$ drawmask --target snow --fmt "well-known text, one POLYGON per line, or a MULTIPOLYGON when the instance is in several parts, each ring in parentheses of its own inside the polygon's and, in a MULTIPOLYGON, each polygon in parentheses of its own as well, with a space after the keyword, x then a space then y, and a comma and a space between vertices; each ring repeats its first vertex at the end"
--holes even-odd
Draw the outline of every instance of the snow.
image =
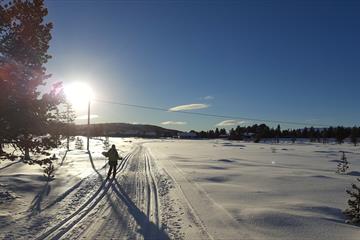
POLYGON ((108 168, 105 157, 101 154, 105 149, 101 139, 91 139, 89 155, 86 150, 75 150, 73 141, 69 152, 62 148, 53 151, 58 158, 54 163, 56 171, 54 181, 46 182, 41 166, 24 164, 20 161, 0 161, 0 239, 120 239, 308 239, 359 239, 359 226, 345 224, 345 218, 342 212, 346 207, 347 196, 345 192, 360 174, 360 148, 347 144, 323 144, 302 142, 297 144, 285 143, 278 144, 239 142, 223 140, 202 140, 110 138, 110 145, 115 144, 124 158, 118 165, 118 173, 116 179, 105 181, 108 168), (335 173, 341 155, 340 151, 345 151, 350 165, 349 173, 342 175, 335 173))
MULTIPOLYGON (((183 177, 195 187, 201 189, 199 196, 194 197, 195 193, 187 187, 181 188, 192 205, 197 207, 199 216, 213 228, 208 231, 217 238, 221 238, 225 235, 219 228, 219 223, 208 219, 218 216, 213 212, 209 211, 208 202, 212 202, 222 208, 236 221, 235 228, 255 239, 358 239, 359 228, 345 224, 345 220, 341 211, 346 208, 347 195, 345 191, 360 173, 360 149, 351 145, 295 144, 265 144, 223 141, 217 140, 213 141, 185 140, 181 141, 165 141, 146 144, 151 150, 156 159, 170 172, 181 172, 184 176, 179 178, 181 182, 183 177), (346 151, 350 164, 350 172, 346 175, 336 174, 337 164, 341 156, 340 151, 346 151), (171 168, 171 164, 175 165, 177 169, 171 168), (205 203, 206 207, 201 208, 205 203)), ((228 228, 225 233, 231 232, 228 228)), ((180 185, 185 185, 182 181, 180 185)))

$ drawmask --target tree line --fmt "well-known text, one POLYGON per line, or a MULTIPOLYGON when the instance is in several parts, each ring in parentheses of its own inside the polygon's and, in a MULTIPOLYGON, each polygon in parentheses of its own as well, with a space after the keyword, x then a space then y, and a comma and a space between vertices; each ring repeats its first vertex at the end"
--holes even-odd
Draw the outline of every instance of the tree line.
POLYGON ((339 126, 335 127, 321 128, 308 127, 297 129, 281 129, 281 126, 279 125, 275 128, 271 128, 265 124, 253 124, 255 125, 245 127, 237 126, 236 128, 232 128, 228 131, 224 128, 212 130, 204 131, 196 131, 192 130, 191 132, 195 133, 199 138, 226 138, 232 140, 241 140, 250 139, 255 142, 259 142, 263 139, 270 138, 274 139, 278 142, 280 138, 286 138, 294 142, 296 142, 297 139, 302 138, 308 139, 312 142, 320 142, 327 143, 331 139, 335 139, 337 143, 342 144, 346 138, 350 138, 351 142, 356 146, 360 137, 360 127, 347 127, 339 126))

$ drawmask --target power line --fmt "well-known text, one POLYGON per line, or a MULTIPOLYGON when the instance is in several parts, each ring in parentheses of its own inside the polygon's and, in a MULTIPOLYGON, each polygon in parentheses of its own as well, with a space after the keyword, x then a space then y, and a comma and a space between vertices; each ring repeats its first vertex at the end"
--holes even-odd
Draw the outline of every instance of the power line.
POLYGON ((119 105, 129 107, 145 109, 150 110, 167 112, 174 113, 180 113, 185 114, 202 116, 209 117, 238 120, 244 120, 256 122, 271 123, 279 124, 298 125, 304 126, 309 125, 321 127, 329 127, 329 125, 323 124, 314 124, 301 122, 283 121, 264 119, 252 118, 235 116, 227 115, 221 115, 217 114, 205 113, 191 111, 191 112, 182 110, 172 111, 168 109, 160 107, 149 106, 120 102, 108 100, 98 99, 93 99, 93 101, 110 104, 119 105))

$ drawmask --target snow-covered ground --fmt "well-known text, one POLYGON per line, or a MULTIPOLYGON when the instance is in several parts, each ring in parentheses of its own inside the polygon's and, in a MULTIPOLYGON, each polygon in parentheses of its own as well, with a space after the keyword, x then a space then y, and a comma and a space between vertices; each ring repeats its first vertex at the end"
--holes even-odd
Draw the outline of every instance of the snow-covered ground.
POLYGON ((345 191, 356 178, 360 176, 360 149, 349 144, 345 145, 301 144, 262 144, 226 141, 166 141, 146 144, 157 160, 174 176, 182 175, 179 180, 187 179, 185 185, 181 180, 179 184, 185 186, 182 190, 206 225, 210 226, 209 232, 216 238, 221 239, 224 227, 217 228, 218 213, 211 210, 220 208, 235 221, 235 226, 241 233, 245 233, 255 239, 358 239, 360 235, 360 228, 345 224, 345 220, 341 212, 346 206, 347 195, 345 191), (346 155, 351 164, 348 175, 340 175, 335 173, 340 156, 339 150, 346 151, 346 155))
POLYGON ((101 140, 91 140, 91 155, 87 154, 85 150, 74 150, 67 152, 63 148, 55 151, 59 158, 56 162, 55 180, 47 183, 39 166, 7 161, 0 162, 0 239, 7 239, 327 239, 358 239, 360 235, 360 227, 346 224, 341 211, 346 208, 347 195, 344 190, 360 176, 360 148, 347 144, 273 144, 238 142, 222 140, 163 140, 110 138, 110 144, 115 144, 125 158, 118 166, 118 172, 116 180, 104 181, 107 169, 106 160, 101 153, 105 149, 101 140), (340 175, 335 173, 340 156, 339 150, 346 151, 346 155, 351 164, 348 174, 340 175))

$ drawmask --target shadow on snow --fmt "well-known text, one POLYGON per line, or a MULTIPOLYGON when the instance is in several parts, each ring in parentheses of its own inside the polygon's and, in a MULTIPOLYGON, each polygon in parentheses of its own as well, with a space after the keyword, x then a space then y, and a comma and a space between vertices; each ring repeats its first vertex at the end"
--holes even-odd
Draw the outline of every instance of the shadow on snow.
POLYGON ((133 217, 137 223, 140 227, 140 232, 143 236, 145 240, 148 239, 159 239, 163 240, 166 239, 170 239, 166 232, 154 223, 149 220, 148 216, 144 215, 146 214, 140 210, 130 198, 122 188, 118 182, 116 178, 115 180, 112 184, 112 188, 114 192, 117 196, 128 208, 129 212, 133 217))

